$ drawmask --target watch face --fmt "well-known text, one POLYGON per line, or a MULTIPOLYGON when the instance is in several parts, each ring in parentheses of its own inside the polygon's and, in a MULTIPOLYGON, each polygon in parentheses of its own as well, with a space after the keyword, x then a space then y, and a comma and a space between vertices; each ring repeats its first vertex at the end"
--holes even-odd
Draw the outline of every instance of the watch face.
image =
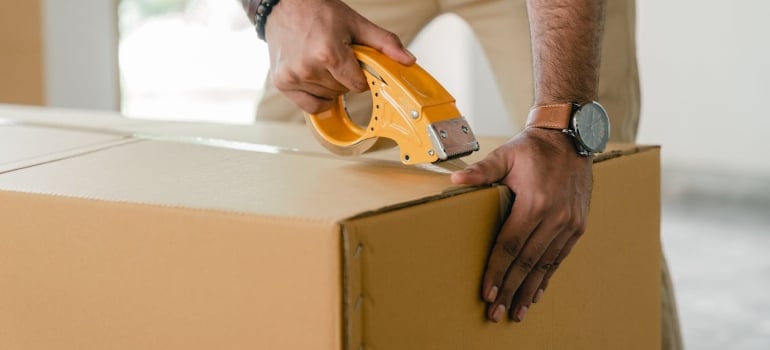
POLYGON ((602 152, 605 148, 609 138, 609 120, 606 112, 602 106, 594 101, 581 106, 575 114, 573 121, 578 140, 583 144, 583 146, 593 153, 602 152))

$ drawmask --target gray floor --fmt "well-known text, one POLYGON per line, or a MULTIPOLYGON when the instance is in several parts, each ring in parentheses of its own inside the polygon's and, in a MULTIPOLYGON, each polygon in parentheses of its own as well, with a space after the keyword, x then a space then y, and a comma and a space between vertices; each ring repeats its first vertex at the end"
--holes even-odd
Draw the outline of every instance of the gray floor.
POLYGON ((770 349, 770 269, 770 185, 768 179, 743 178, 734 176, 704 175, 700 172, 664 170, 662 240, 674 281, 686 349, 770 349))

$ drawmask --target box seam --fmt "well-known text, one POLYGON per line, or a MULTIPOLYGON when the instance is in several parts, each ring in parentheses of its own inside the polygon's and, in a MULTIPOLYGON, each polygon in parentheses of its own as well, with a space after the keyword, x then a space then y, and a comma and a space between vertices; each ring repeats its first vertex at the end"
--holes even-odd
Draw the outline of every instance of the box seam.
POLYGON ((661 146, 649 145, 637 145, 625 150, 616 150, 599 154, 594 157, 593 163, 598 163, 602 162, 623 156, 635 154, 653 149, 659 149, 661 146))
POLYGON ((20 163, 24 164, 5 170, 0 170, 0 175, 31 168, 43 165, 50 164, 104 151, 119 147, 143 142, 143 140, 134 139, 128 136, 119 139, 110 141, 85 145, 57 152, 54 152, 12 162, 4 164, 13 164, 20 163), (47 157, 52 157, 49 159, 44 159, 47 157))

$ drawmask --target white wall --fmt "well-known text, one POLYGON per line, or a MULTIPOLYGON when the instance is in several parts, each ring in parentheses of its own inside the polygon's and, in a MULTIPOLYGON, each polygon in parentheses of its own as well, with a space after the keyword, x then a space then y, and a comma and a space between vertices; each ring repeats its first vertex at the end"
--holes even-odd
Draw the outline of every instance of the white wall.
POLYGON ((643 112, 639 141, 662 144, 664 165, 677 168, 692 167, 724 173, 770 177, 770 112, 767 107, 770 100, 770 1, 762 0, 725 1, 721 0, 638 0, 638 51, 642 83, 643 112))
POLYGON ((43 3, 46 100, 48 106, 96 109, 118 110, 119 105, 119 93, 117 47, 117 0, 44 0, 43 3))

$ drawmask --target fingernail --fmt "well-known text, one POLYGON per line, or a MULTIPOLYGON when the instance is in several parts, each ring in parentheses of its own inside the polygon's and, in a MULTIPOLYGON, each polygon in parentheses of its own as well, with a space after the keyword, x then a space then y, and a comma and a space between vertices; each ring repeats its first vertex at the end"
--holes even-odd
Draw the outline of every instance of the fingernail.
POLYGON ((404 48, 404 52, 413 59, 416 60, 416 58, 414 54, 410 51, 408 49, 404 48))
POLYGON ((526 316, 528 309, 528 307, 526 306, 521 306, 517 311, 516 316, 517 318, 520 322, 524 320, 526 316))
POLYGON ((492 321, 496 322, 500 322, 502 319, 505 313, 505 306, 501 304, 499 304, 495 309, 492 315, 492 321))
POLYGON ((533 302, 534 303, 538 303, 542 297, 543 293, 544 295, 544 290, 542 289, 538 289, 534 297, 533 302))
POLYGON ((460 174, 470 174, 472 171, 470 169, 466 168, 467 169, 458 170, 453 173, 460 174))
POLYGON ((486 301, 490 303, 494 302, 496 300, 498 292, 498 287, 496 286, 492 286, 489 290, 486 296, 486 301))

